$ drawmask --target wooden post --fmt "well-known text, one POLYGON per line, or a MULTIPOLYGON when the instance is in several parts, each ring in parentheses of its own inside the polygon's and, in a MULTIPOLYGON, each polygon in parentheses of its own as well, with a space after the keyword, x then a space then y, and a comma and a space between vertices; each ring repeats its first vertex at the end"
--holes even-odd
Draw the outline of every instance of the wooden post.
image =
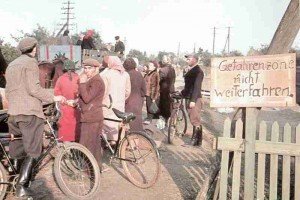
POLYGON ((257 112, 256 108, 246 108, 246 112, 245 135, 245 174, 244 195, 244 199, 254 199, 254 192, 255 162, 255 148, 256 130, 257 116, 257 112))

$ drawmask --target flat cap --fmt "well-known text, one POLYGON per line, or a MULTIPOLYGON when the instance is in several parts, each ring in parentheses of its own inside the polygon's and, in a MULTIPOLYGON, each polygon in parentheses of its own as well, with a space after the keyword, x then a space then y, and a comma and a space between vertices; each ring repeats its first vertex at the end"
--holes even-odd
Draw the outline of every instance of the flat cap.
POLYGON ((188 54, 184 56, 186 57, 185 58, 193 57, 194 58, 197 60, 199 60, 199 56, 196 54, 188 54))
POLYGON ((19 43, 18 48, 22 53, 32 48, 38 44, 36 43, 38 43, 36 39, 32 37, 25 37, 27 38, 23 38, 19 43))
POLYGON ((88 66, 99 67, 102 65, 96 60, 91 58, 89 58, 83 61, 83 63, 84 66, 88 66))

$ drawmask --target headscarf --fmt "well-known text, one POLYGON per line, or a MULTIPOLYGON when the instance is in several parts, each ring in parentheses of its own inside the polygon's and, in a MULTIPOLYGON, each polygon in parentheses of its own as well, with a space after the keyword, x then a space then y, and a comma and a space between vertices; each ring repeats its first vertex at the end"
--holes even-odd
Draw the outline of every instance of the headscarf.
POLYGON ((137 65, 136 64, 136 63, 133 58, 128 58, 124 61, 123 65, 127 72, 128 71, 135 69, 137 65))
POLYGON ((93 37, 94 33, 94 31, 92 30, 88 30, 85 36, 83 37, 87 39, 93 37))
POLYGON ((116 56, 109 56, 108 63, 108 68, 120 71, 122 74, 125 70, 120 59, 116 56))

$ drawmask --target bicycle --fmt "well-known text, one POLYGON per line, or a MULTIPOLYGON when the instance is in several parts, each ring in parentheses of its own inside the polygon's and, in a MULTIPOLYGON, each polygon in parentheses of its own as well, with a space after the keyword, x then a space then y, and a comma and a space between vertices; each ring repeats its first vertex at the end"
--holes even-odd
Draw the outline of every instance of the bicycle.
MULTIPOLYGON (((100 170, 97 161, 89 151, 83 146, 77 143, 72 142, 64 143, 60 143, 56 135, 55 125, 59 116, 58 104, 55 105, 56 111, 51 110, 51 114, 46 117, 45 123, 46 127, 44 131, 44 140, 47 140, 47 145, 43 147, 43 151, 41 155, 37 160, 36 164, 33 169, 33 177, 39 172, 42 167, 41 165, 44 159, 49 155, 50 155, 53 149, 57 149, 57 154, 54 161, 54 176, 59 187, 65 195, 72 199, 92 199, 99 190, 100 180, 100 170), (56 113, 54 115, 52 111, 56 113)), ((9 133, 0 133, 0 151, 1 155, 0 170, 0 199, 4 198, 10 186, 12 192, 14 192, 18 177, 18 169, 15 168, 8 154, 7 144, 11 141, 16 140, 21 140, 22 136, 16 136, 9 133)), ((3 112, 0 116, 0 121, 7 120, 8 114, 3 112)))
POLYGON ((101 135, 102 140, 103 140, 111 153, 110 162, 115 159, 120 160, 125 173, 130 182, 136 186, 145 189, 151 187, 156 183, 159 177, 161 169, 160 158, 158 150, 154 141, 149 137, 145 131, 129 131, 129 122, 135 119, 135 115, 132 113, 125 113, 118 110, 114 108, 111 108, 115 114, 120 120, 108 118, 104 118, 104 120, 119 122, 120 126, 118 134, 118 138, 116 144, 114 148, 112 147, 106 138, 105 135, 101 135))
POLYGON ((169 95, 173 99, 171 115, 170 118, 168 122, 168 140, 167 140, 169 144, 172 144, 175 137, 181 137, 185 135, 187 130, 187 118, 184 107, 183 102, 183 97, 180 92, 176 92, 169 95))

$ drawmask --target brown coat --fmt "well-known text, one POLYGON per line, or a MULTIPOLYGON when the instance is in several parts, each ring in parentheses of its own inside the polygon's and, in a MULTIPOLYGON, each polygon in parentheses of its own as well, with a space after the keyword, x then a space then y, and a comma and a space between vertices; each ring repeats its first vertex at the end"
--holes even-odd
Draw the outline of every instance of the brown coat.
POLYGON ((145 75, 146 87, 146 96, 148 96, 153 100, 157 100, 159 98, 160 92, 160 88, 159 84, 160 80, 159 73, 155 70, 154 70, 145 75))
POLYGON ((99 75, 96 75, 93 77, 85 83, 80 83, 79 86, 79 103, 81 110, 81 117, 80 121, 83 122, 96 122, 103 121, 104 117, 103 116, 102 103, 105 90, 105 88, 104 83, 102 79, 99 75))
POLYGON ((9 105, 8 114, 13 115, 34 115, 40 118, 45 118, 42 108, 42 102, 51 103, 54 97, 53 90, 44 89, 40 86, 39 79, 39 70, 36 59, 24 54, 23 54, 12 62, 9 65, 6 71, 6 78, 7 82, 6 87, 6 95, 9 105))

